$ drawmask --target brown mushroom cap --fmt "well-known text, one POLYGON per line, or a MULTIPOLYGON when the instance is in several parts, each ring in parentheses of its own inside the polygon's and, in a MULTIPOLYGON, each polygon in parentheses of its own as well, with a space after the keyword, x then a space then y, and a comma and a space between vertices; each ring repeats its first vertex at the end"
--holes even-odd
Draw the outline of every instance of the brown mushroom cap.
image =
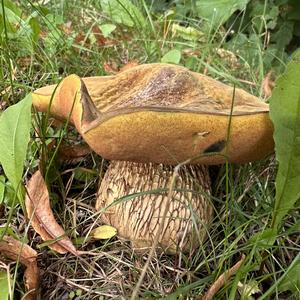
POLYGON ((274 144, 272 137, 273 127, 268 115, 269 109, 268 105, 243 90, 230 87, 206 76, 192 72, 182 67, 164 64, 147 64, 133 68, 113 76, 81 78, 75 75, 69 76, 62 81, 55 90, 55 85, 50 86, 39 89, 33 93, 33 103, 40 110, 47 112, 52 94, 54 92, 50 111, 57 117, 68 119, 73 123, 93 150, 106 159, 140 162, 149 162, 169 164, 175 164, 193 157, 199 157, 191 163, 218 164, 226 161, 225 154, 230 162, 241 163, 260 159, 273 152, 274 144), (218 155, 202 156, 210 152, 217 152, 218 155))

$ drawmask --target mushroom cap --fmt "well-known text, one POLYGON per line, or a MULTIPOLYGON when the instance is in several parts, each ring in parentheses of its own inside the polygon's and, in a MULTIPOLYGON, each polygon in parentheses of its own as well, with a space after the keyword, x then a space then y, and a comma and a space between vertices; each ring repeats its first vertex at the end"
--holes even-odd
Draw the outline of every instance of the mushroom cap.
POLYGON ((173 165, 191 158, 191 163, 218 164, 226 161, 240 163, 258 160, 273 152, 274 144, 272 136, 273 132, 273 127, 269 117, 269 106, 261 101, 256 97, 240 89, 236 89, 204 75, 192 72, 183 67, 165 64, 148 64, 138 66, 112 76, 106 76, 81 78, 75 75, 71 75, 62 80, 58 86, 54 85, 38 89, 33 94, 33 103, 39 111, 49 111, 58 118, 70 120, 93 150, 106 159, 139 162, 149 162, 169 164, 173 165))

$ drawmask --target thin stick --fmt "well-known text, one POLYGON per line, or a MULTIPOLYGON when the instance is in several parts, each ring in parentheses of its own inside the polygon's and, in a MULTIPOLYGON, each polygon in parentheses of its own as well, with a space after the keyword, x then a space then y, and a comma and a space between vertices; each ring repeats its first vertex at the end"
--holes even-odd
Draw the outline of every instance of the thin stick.
POLYGON ((245 255, 242 255, 241 259, 232 267, 227 271, 226 271, 218 277, 218 279, 214 282, 206 293, 203 297, 199 298, 199 300, 212 300, 215 294, 224 286, 226 282, 230 277, 236 273, 241 266, 245 259, 245 255))

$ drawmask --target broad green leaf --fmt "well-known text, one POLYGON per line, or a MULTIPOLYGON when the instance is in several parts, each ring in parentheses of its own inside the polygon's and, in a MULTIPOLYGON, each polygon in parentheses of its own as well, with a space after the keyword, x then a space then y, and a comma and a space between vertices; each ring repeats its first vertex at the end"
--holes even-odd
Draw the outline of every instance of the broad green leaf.
POLYGON ((93 238, 98 239, 108 239, 116 235, 117 233, 117 229, 109 225, 103 225, 98 227, 92 232, 92 234, 93 238))
POLYGON ((30 137, 31 121, 31 104, 32 102, 31 95, 27 95, 23 100, 16 104, 11 106, 2 113, 0 117, 0 163, 2 164, 5 174, 12 184, 13 188, 16 190, 22 178, 24 164, 26 156, 27 148, 30 137))
POLYGON ((279 291, 283 292, 288 290, 292 292, 295 297, 297 296, 300 297, 300 275, 299 277, 300 271, 300 254, 298 254, 295 258, 290 266, 280 280, 280 284, 278 286, 279 291))
POLYGON ((10 279, 7 275, 7 272, 0 271, 0 290, 1 300, 4 300, 9 299, 9 283, 10 279))
POLYGON ((111 18, 114 22, 122 24, 131 27, 145 27, 146 23, 146 21, 140 10, 129 0, 102 0, 101 2, 101 6, 103 10, 104 13, 111 18))
POLYGON ((196 3, 196 11, 200 17, 208 20, 208 22, 212 24, 212 27, 217 27, 225 23, 228 19, 235 11, 240 10, 244 10, 249 0, 197 0, 196 3))
MULTIPOLYGON (((7 8, 8 8, 18 16, 21 17, 22 12, 14 2, 15 1, 5 0, 4 1, 4 7, 7 8)), ((0 8, 1 12, 0 13, 2 13, 2 3, 0 3, 0 8)))
MULTIPOLYGON (((21 18, 21 13, 19 16, 19 11, 16 11, 13 7, 13 10, 7 7, 6 6, 4 11, 5 15, 6 25, 10 34, 9 33, 8 37, 16 40, 20 45, 20 52, 26 53, 26 49, 27 50, 32 53, 33 47, 33 33, 29 23, 29 19, 28 21, 26 21, 21 18)), ((4 13, 3 12, 1 8, 0 11, 0 15, 4 13)))
POLYGON ((276 158, 279 164, 276 180, 276 198, 272 221, 272 229, 276 231, 282 219, 294 205, 300 197, 300 108, 300 53, 299 51, 288 65, 285 72, 276 82, 276 86, 272 94, 270 101, 270 115, 271 119, 274 124, 274 134, 276 158))
POLYGON ((116 25, 112 24, 103 24, 99 26, 103 35, 105 38, 109 36, 116 28, 116 25))
POLYGON ((161 58, 161 62, 166 63, 168 63, 179 64, 181 57, 181 51, 176 49, 173 49, 168 52, 161 58))

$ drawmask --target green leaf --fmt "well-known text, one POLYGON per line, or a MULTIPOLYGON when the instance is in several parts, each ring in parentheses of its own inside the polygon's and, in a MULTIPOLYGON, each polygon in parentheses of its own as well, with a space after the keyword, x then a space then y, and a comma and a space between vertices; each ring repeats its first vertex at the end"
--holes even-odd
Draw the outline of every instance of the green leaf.
POLYGON ((295 297, 297 296, 300 297, 300 275, 299 277, 300 271, 300 254, 298 254, 293 261, 288 269, 285 273, 281 278, 280 280, 280 284, 278 286, 279 291, 283 292, 288 290, 292 292, 295 297))
POLYGON ((281 26, 279 28, 272 36, 271 41, 276 43, 276 45, 277 49, 283 51, 285 48, 291 41, 293 37, 294 23, 291 21, 287 22, 283 22, 281 26))
POLYGON ((106 15, 110 16, 113 21, 130 27, 145 27, 146 23, 146 21, 142 13, 141 12, 131 1, 127 0, 102 0, 101 2, 101 6, 103 10, 103 11, 106 15))
MULTIPOLYGON (((18 16, 21 17, 22 12, 14 2, 13 4, 13 1, 8 0, 4 0, 4 7, 7 8, 8 8, 18 16)), ((2 12, 2 3, 0 3, 0 4, 1 14, 2 12)))
POLYGON ((32 32, 32 37, 33 41, 37 42, 36 41, 38 40, 40 32, 41 31, 39 23, 36 17, 31 17, 28 22, 29 26, 30 25, 32 32))
POLYGON ((7 272, 0 272, 0 286, 1 300, 5 300, 9 299, 9 284, 10 278, 7 276, 7 272))
POLYGON ((172 31, 173 35, 177 35, 186 40, 192 40, 192 41, 196 40, 203 39, 204 35, 204 33, 197 30, 196 28, 188 26, 189 27, 182 26, 178 24, 174 23, 172 26, 172 31))
POLYGON ((173 49, 168 52, 161 58, 161 62, 164 63, 168 63, 179 64, 181 57, 181 51, 176 49, 173 49))
POLYGON ((300 196, 300 110, 300 86, 299 82, 300 74, 300 53, 299 51, 288 65, 285 72, 276 82, 276 86, 272 94, 270 101, 270 116, 274 126, 274 136, 276 157, 279 164, 276 180, 276 198, 272 221, 272 229, 276 231, 280 223, 283 218, 294 205, 300 196))
POLYGON ((105 38, 109 36, 116 28, 116 25, 112 24, 103 24, 98 26, 100 27, 102 33, 105 38))
POLYGON ((200 17, 208 20, 212 25, 212 27, 217 27, 221 25, 226 22, 233 13, 238 10, 244 10, 249 0, 197 0, 196 3, 196 11, 200 17))
POLYGON ((30 137, 31 121, 31 106, 32 100, 31 95, 27 95, 23 100, 16 104, 11 106, 2 113, 0 117, 0 163, 2 164, 5 174, 12 184, 13 187, 16 191, 22 178, 24 164, 26 156, 27 148, 30 137))
POLYGON ((276 239, 276 231, 275 233, 273 229, 268 228, 264 230, 265 231, 254 233, 256 234, 252 235, 248 242, 249 245, 251 245, 255 244, 257 246, 255 247, 263 248, 264 250, 272 246, 274 243, 276 239))

